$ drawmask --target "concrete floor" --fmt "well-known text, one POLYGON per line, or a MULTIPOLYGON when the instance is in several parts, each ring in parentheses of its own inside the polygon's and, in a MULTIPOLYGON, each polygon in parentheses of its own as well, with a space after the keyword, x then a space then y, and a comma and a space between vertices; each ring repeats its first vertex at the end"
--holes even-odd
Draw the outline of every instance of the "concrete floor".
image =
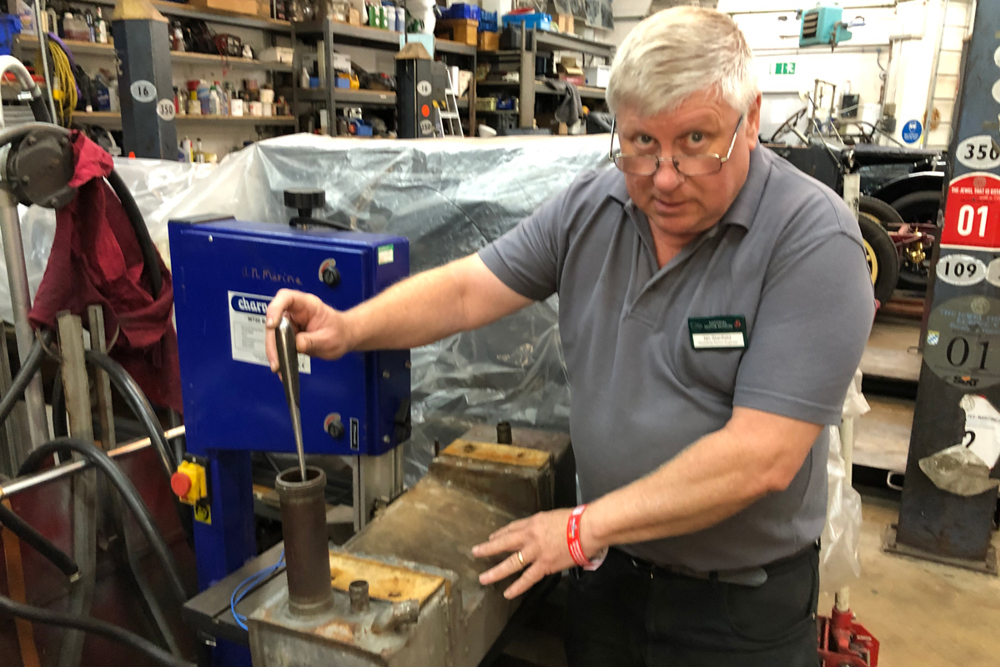
MULTIPOLYGON (((880 667, 992 667, 1000 663, 1000 634, 996 630, 1000 625, 1000 578, 919 560, 885 554, 881 549, 881 536, 885 526, 897 520, 898 503, 865 496, 863 500, 863 522, 860 548, 863 572, 861 579, 850 587, 851 606, 858 619, 881 643, 880 667)), ((834 599, 825 594, 820 600, 820 613, 829 614, 834 599)), ((994 534, 994 545, 1000 547, 1000 538, 994 534)))
MULTIPOLYGON (((882 553, 881 536, 886 526, 897 521, 898 502, 866 495, 863 499, 863 521, 860 547, 863 571, 862 578, 851 586, 851 605, 859 620, 881 643, 880 667, 994 667, 1000 663, 1000 578, 923 561, 882 553)), ((565 610, 564 591, 558 586, 529 621, 515 632, 503 655, 494 663, 494 667, 566 667, 561 642, 561 618, 565 610)), ((829 615, 834 596, 823 594, 818 608, 821 614, 829 615)), ((1000 551, 1000 537, 994 535, 994 543, 1000 551)))

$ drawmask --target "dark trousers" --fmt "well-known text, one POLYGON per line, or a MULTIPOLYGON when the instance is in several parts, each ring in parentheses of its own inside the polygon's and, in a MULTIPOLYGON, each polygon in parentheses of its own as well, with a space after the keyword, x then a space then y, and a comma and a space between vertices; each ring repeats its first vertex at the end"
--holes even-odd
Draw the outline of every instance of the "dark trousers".
POLYGON ((766 566, 767 582, 755 587, 719 581, 717 576, 704 579, 673 573, 638 562, 621 551, 612 549, 603 565, 593 573, 574 568, 570 575, 566 646, 569 667, 816 667, 818 663, 815 613, 818 600, 818 549, 810 548, 791 557, 766 566))

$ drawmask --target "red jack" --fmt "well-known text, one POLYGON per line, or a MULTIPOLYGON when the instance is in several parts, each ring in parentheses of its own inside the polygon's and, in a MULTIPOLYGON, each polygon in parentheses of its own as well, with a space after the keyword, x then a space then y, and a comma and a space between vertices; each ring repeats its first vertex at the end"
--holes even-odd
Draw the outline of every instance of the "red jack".
POLYGON ((822 667, 878 667, 879 642, 861 624, 854 622, 854 614, 848 609, 842 611, 835 605, 832 611, 832 617, 819 617, 817 622, 819 637, 819 656, 822 661, 822 667))

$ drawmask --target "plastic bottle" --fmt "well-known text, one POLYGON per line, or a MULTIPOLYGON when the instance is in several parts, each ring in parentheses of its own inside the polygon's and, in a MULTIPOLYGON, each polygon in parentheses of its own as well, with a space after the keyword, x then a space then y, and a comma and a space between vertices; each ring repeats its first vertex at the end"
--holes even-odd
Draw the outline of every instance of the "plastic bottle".
POLYGON ((93 43, 97 41, 96 38, 96 31, 94 19, 92 12, 88 8, 84 15, 85 23, 86 23, 90 38, 89 41, 93 43))
POLYGON ((193 162, 193 146, 191 141, 186 135, 181 143, 181 152, 184 157, 183 162, 193 162))
POLYGON ((386 17, 386 25, 387 29, 391 30, 395 30, 396 18, 396 7, 392 5, 385 5, 383 7, 386 17))
POLYGON ((209 96, 209 115, 216 116, 222 115, 222 103, 220 94, 215 84, 210 87, 209 96))
POLYGON ((196 89, 196 96, 201 106, 200 114, 205 115, 210 114, 210 89, 208 83, 204 80, 200 80, 196 89))
POLYGON ((108 81, 109 101, 109 111, 114 112, 118 112, 120 109, 118 87, 117 79, 113 78, 108 81))
POLYGON ((94 84, 96 92, 96 102, 98 111, 110 111, 111 109, 109 88, 104 79, 103 75, 99 74, 94 77, 94 84))
POLYGON ((201 101, 199 100, 197 90, 189 91, 188 111, 188 115, 201 115, 201 101))
POLYGON ((108 37, 108 26, 102 15, 102 8, 98 7, 97 10, 97 14, 95 20, 95 26, 96 42, 103 44, 107 44, 109 40, 108 37))
POLYGON ((202 140, 199 138, 197 138, 196 142, 196 149, 194 155, 194 161, 199 163, 203 163, 206 161, 202 146, 202 140))

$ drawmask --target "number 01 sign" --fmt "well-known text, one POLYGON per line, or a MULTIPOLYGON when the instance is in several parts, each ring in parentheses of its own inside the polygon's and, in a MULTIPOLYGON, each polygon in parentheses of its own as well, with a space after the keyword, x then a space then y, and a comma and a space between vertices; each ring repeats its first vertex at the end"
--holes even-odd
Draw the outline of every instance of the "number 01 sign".
POLYGON ((944 227, 940 246, 965 249, 1000 250, 1000 178, 990 173, 980 172, 973 172, 954 179, 949 186, 945 211, 944 227))

